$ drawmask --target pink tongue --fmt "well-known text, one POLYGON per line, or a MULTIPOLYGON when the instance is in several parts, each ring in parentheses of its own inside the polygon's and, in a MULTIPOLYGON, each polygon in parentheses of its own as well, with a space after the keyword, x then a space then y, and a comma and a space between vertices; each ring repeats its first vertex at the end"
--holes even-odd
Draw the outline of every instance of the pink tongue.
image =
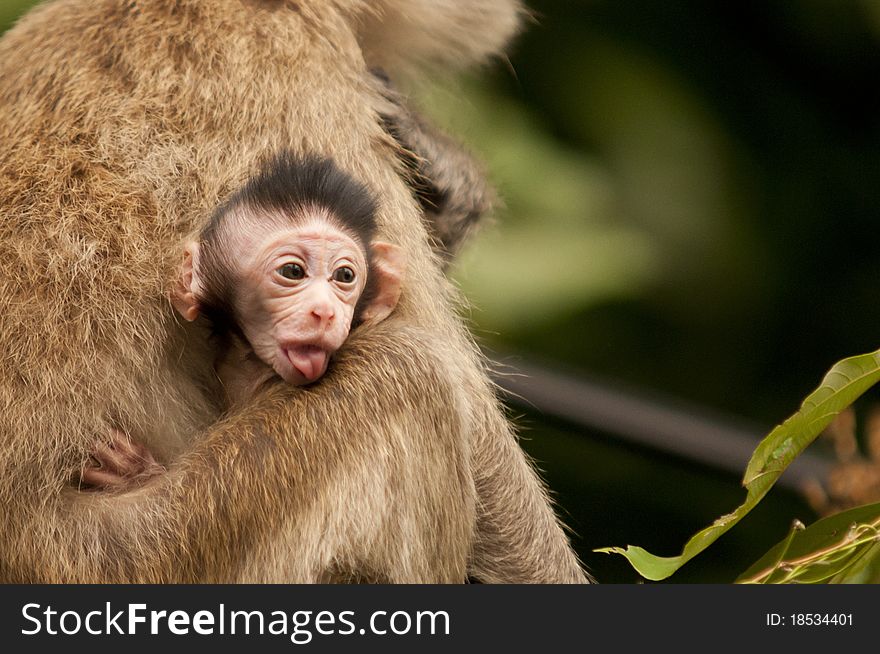
POLYGON ((327 361, 327 355, 325 351, 315 346, 300 346, 287 349, 287 354, 293 366, 309 381, 314 381, 322 375, 326 367, 327 361))

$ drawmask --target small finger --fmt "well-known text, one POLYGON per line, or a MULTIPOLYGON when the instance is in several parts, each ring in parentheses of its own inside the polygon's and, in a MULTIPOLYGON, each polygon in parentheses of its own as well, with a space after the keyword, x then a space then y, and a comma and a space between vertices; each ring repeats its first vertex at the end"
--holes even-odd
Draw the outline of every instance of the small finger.
POLYGON ((147 447, 140 443, 131 442, 132 450, 135 457, 147 467, 158 465, 151 451, 147 447))
POLYGON ((123 477, 101 469, 86 468, 82 471, 80 479, 82 484, 96 489, 103 489, 118 488, 127 485, 128 481, 123 477))
POLYGON ((120 453, 110 444, 100 442, 95 445, 92 455, 98 462, 105 471, 121 474, 129 468, 124 455, 120 453))

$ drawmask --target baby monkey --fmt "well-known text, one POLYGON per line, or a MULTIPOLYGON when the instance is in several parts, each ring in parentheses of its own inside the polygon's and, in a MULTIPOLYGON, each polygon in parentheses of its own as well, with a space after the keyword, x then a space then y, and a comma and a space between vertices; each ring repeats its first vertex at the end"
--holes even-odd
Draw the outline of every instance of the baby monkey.
POLYGON ((376 204, 368 190, 328 159, 299 158, 286 151, 269 162, 261 171, 217 210, 196 241, 186 243, 180 277, 171 293, 172 303, 184 319, 192 321, 202 314, 210 321, 221 346, 217 369, 232 401, 239 399, 239 392, 276 374, 292 385, 315 383, 325 372, 332 355, 342 346, 351 328, 365 322, 379 322, 389 315, 399 300, 403 267, 402 249, 392 244, 373 240, 376 232, 376 204), (243 371, 234 368, 237 361, 260 363, 243 371))
MULTIPOLYGON (((203 316, 210 322, 219 347, 215 367, 225 390, 227 406, 246 400, 259 386, 277 375, 294 386, 313 383, 325 374, 333 354, 342 346, 354 326, 382 321, 394 310, 400 296, 405 257, 398 246, 376 240, 376 203, 368 189, 325 158, 299 157, 286 151, 276 156, 215 212, 196 240, 186 243, 183 263, 170 295, 173 306, 187 322, 203 316)), ((92 457, 97 465, 84 467, 80 482, 95 489, 123 488, 163 470, 146 449, 115 428, 110 445, 98 445, 92 457)))

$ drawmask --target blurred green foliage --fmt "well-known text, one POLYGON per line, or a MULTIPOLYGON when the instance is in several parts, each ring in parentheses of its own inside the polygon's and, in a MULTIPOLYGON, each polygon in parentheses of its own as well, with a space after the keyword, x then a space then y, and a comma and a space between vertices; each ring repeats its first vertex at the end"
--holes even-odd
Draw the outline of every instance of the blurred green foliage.
POLYGON ((877 348, 880 304, 875 301, 880 269, 874 249, 880 200, 880 98, 874 82, 880 70, 878 2, 779 0, 745 5, 676 0, 581 1, 532 0, 538 19, 515 44, 510 63, 444 94, 449 102, 425 102, 485 156, 508 204, 498 225, 473 244, 455 274, 476 305, 472 318, 489 343, 529 351, 625 382, 658 389, 772 425, 791 411, 830 364, 844 356, 877 348))
MULTIPOLYGON (((874 251, 880 203, 880 50, 880 4, 875 0, 769 0, 759 3, 708 3, 695 0, 530 0, 536 19, 514 44, 509 60, 468 78, 413 90, 417 101, 484 158, 505 202, 497 224, 486 228, 463 255, 453 274, 475 306, 469 316, 478 338, 490 348, 522 352, 642 388, 653 389, 771 425, 792 412, 832 361, 878 347, 880 265, 874 251)), ((543 468, 581 554, 601 581, 635 581, 635 573, 619 558, 591 553, 596 546, 634 541, 660 553, 676 553, 687 536, 739 502, 743 493, 736 478, 577 430, 529 410, 520 418, 524 445, 543 468)), ((813 521, 801 499, 775 490, 739 526, 675 576, 675 581, 730 581, 785 534, 793 517, 813 521)), ((33 1, 5 0, 0 5, 0 31, 33 1)))
POLYGON ((4 0, 0 7, 0 31, 6 31, 11 25, 24 11, 37 3, 33 0, 4 0))

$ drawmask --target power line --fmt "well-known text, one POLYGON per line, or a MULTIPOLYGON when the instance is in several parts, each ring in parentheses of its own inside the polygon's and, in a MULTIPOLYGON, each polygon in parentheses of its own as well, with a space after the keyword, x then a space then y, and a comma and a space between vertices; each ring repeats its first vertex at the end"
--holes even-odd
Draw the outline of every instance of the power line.
MULTIPOLYGON (((738 425, 732 420, 722 418, 703 408, 678 404, 615 388, 608 384, 579 377, 551 369, 544 365, 516 358, 516 363, 500 362, 497 357, 492 362, 492 377, 512 402, 534 408, 546 415, 561 419, 586 430, 595 430, 631 443, 668 453, 741 476, 760 438, 770 430, 738 425)), ((800 492, 808 481, 820 482, 826 478, 831 465, 825 458, 805 451, 790 464, 777 483, 791 490, 800 492)))

